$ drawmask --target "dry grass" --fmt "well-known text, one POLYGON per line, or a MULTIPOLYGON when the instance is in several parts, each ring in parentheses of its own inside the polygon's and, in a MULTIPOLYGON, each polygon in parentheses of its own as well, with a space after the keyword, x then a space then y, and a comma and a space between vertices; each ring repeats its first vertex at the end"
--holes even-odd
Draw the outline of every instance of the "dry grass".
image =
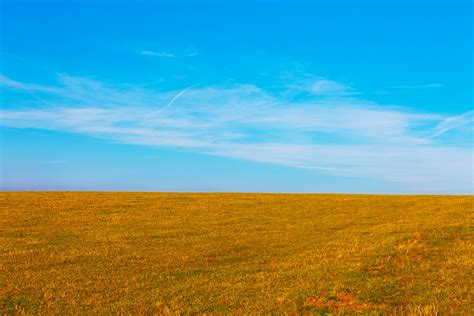
POLYGON ((378 196, 356 195, 225 194, 88 193, 0 193, 0 241, 2 248, 0 263, 0 314, 93 314, 233 313, 382 314, 419 315, 470 314, 474 313, 473 196, 378 196))

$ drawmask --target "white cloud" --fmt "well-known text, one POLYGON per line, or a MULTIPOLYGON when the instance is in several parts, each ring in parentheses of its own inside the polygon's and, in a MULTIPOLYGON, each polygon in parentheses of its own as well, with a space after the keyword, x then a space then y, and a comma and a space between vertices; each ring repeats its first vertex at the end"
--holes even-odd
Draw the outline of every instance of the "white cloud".
MULTIPOLYGON (((459 128, 470 124, 474 122, 474 111, 469 111, 459 115, 445 118, 438 124, 434 130, 433 134, 427 137, 427 139, 438 137, 447 132, 451 130, 459 128)), ((472 128, 470 132, 472 133, 472 128)))
MULTIPOLYGON (((451 116, 383 106, 363 99, 338 95, 330 96, 328 85, 336 92, 335 84, 320 85, 320 92, 328 93, 325 98, 306 99, 298 102, 276 97, 257 86, 240 84, 224 87, 193 86, 183 90, 162 92, 134 88, 124 85, 112 85, 90 79, 64 76, 57 77, 61 86, 46 89, 55 97, 55 104, 34 109, 28 108, 18 108, 14 110, 0 110, 0 124, 11 127, 48 129, 73 132, 123 143, 184 149, 204 154, 215 155, 282 165, 336 175, 377 179, 396 182, 412 192, 467 191, 472 190, 472 146, 453 146, 442 138, 449 129, 468 128, 472 120, 472 111, 456 116, 451 116)), ((22 89, 23 83, 8 85, 13 89, 22 89)), ((472 144, 472 132, 464 137, 467 143, 472 144)), ((29 85, 41 89, 46 87, 29 85)), ((11 79, 3 77, 6 82, 11 79)))
POLYGON ((324 79, 320 79, 313 83, 310 87, 310 92, 317 95, 330 96, 344 96, 354 94, 355 90, 351 87, 347 85, 339 83, 335 81, 324 79))
POLYGON ((15 89, 27 91, 36 91, 50 93, 58 93, 58 90, 53 87, 49 87, 40 85, 24 83, 18 81, 12 80, 12 79, 0 74, 0 86, 2 86, 6 88, 10 88, 15 89))
POLYGON ((223 156, 284 165, 313 170, 341 176, 349 176, 363 178, 370 178, 400 183, 405 190, 412 192, 438 192, 444 189, 461 190, 465 192, 472 187, 472 172, 470 168, 472 161, 472 149, 437 146, 385 145, 372 146, 366 145, 321 145, 269 143, 257 146, 246 144, 224 146, 216 150, 215 154, 223 156))
POLYGON ((3 75, 0 75, 0 83, 3 87, 4 86, 17 89, 26 89, 25 85, 20 82, 13 80, 3 75))
POLYGON ((175 55, 167 52, 161 52, 146 50, 144 50, 140 52, 142 55, 150 56, 163 57, 175 57, 175 55))

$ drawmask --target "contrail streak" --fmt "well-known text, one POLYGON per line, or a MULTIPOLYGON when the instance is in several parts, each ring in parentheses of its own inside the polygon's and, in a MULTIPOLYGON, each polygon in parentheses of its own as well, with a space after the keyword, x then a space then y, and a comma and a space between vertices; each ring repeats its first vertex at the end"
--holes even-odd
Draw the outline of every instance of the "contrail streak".
POLYGON ((157 114, 158 114, 162 112, 171 107, 178 98, 179 98, 190 89, 193 87, 198 85, 199 84, 195 84, 190 86, 182 90, 173 97, 168 104, 159 110, 154 113, 157 114))
POLYGON ((425 140, 434 138, 439 136, 451 130, 471 123, 474 122, 474 111, 471 110, 457 116, 449 117, 441 122, 437 127, 435 133, 425 138, 425 140))

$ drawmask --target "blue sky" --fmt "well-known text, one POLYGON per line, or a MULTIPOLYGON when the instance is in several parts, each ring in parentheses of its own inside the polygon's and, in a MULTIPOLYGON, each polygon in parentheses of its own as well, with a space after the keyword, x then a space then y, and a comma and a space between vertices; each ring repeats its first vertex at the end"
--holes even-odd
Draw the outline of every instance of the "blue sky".
POLYGON ((118 1, 20 1, 4 0, 2 4, 1 65, 0 74, 1 190, 92 190, 298 192, 404 193, 473 193, 473 10, 471 1, 118 1))

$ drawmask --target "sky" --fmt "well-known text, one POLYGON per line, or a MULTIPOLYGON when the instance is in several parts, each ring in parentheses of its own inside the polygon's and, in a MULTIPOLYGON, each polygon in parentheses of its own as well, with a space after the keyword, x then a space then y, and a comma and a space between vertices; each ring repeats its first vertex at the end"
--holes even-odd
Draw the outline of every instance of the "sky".
POLYGON ((419 194, 474 194, 473 165, 473 2, 469 0, 436 0, 236 1, 105 1, 49 1, 1 0, 0 106, 0 190, 206 191, 257 192, 315 192, 419 194))

